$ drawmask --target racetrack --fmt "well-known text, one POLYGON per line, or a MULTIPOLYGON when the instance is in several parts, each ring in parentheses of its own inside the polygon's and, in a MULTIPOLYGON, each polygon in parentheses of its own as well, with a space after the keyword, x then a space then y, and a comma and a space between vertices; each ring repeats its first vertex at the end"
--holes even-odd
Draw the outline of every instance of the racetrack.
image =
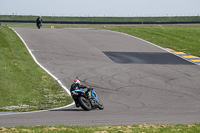
POLYGON ((14 28, 24 40, 34 55, 40 63, 54 75, 69 89, 71 84, 75 78, 78 78, 83 84, 94 87, 98 95, 105 106, 105 110, 100 110, 84 111, 73 106, 63 109, 58 110, 33 113, 29 113, 6 115, 0 115, 0 127, 16 126, 23 125, 27 126, 46 125, 128 125, 145 123, 158 124, 179 124, 200 123, 200 67, 184 60, 154 45, 136 38, 123 34, 104 30, 82 29, 44 29, 14 28))

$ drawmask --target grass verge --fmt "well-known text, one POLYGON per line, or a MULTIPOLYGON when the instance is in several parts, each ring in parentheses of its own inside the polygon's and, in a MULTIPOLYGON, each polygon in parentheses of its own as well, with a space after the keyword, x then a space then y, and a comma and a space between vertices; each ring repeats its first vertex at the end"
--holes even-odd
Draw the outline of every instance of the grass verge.
POLYGON ((177 51, 186 52, 184 53, 191 54, 196 56, 200 56, 200 37, 199 39, 200 33, 200 29, 199 25, 152 25, 141 25, 139 26, 110 26, 106 27, 106 29, 120 32, 127 33, 127 34, 135 36, 153 43, 160 46, 164 48, 169 48, 174 50, 177 51))
POLYGON ((28 111, 48 109, 52 108, 59 107, 66 105, 72 102, 71 98, 57 83, 57 82, 35 63, 27 50, 22 42, 19 38, 10 28, 1 26, 0 29, 0 61, 1 59, 0 68, 0 107, 0 111, 20 111, 18 112, 28 111))
POLYGON ((200 124, 188 125, 149 125, 143 124, 145 125, 141 125, 123 126, 91 126, 86 127, 74 126, 44 126, 28 127, 24 127, 6 128, 0 128, 0 132, 4 132, 8 133, 17 132, 21 133, 25 132, 32 133, 55 133, 69 133, 67 132, 74 133, 132 133, 130 132, 137 133, 178 133, 195 133, 200 132, 200 124))

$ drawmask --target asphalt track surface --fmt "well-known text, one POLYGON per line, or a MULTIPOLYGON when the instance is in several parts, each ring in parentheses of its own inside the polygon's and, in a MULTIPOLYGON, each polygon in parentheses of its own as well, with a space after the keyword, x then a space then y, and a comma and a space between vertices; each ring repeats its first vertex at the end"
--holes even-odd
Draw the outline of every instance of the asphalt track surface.
POLYGON ((99 97, 104 104, 105 108, 104 110, 83 111, 83 110, 74 106, 58 110, 33 113, 27 113, 7 115, 0 115, 0 127, 17 126, 23 125, 25 126, 48 125, 127 125, 148 123, 155 124, 188 124, 200 122, 200 66, 191 63, 145 41, 123 34, 104 30, 84 29, 42 29, 14 28, 21 36, 25 41, 32 52, 39 62, 54 75, 61 80, 64 85, 69 88, 74 79, 78 78, 83 84, 94 87, 99 97))

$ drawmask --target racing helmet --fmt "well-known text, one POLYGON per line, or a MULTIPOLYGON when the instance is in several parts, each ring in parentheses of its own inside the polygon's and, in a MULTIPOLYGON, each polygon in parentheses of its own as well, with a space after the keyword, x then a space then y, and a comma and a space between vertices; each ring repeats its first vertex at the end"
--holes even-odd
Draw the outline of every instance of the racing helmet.
POLYGON ((77 78, 76 80, 74 80, 75 85, 76 84, 80 84, 80 82, 77 78))

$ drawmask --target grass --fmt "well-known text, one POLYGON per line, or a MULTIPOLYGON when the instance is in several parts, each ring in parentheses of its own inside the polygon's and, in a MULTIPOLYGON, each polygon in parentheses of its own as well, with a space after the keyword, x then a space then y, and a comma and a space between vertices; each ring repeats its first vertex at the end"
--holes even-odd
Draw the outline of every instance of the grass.
POLYGON ((170 48, 176 50, 174 51, 179 51, 198 56, 200 56, 200 37, 199 39, 200 33, 200 29, 199 25, 152 25, 144 26, 146 25, 142 26, 118 26, 108 27, 105 29, 126 33, 143 39, 148 41, 165 48, 170 48))
MULTIPOLYGON (((82 24, 42 24, 44 25, 40 28, 51 28, 51 26, 55 26, 53 27, 61 29, 64 28, 92 28, 97 29, 98 27, 98 29, 103 27, 102 25, 98 25, 82 24)), ((0 24, 2 24, 2 26, 5 26, 6 24, 10 27, 21 27, 32 28, 36 28, 36 24, 34 23, 17 23, 7 22, 9 23, 4 22, 0 24)))
POLYGON ((19 126, 21 127, 4 128, 0 128, 0 132, 10 133, 14 132, 25 133, 49 133, 69 133, 67 132, 74 133, 132 133, 162 133, 195 133, 200 132, 200 124, 188 125, 149 125, 143 124, 145 125, 141 125, 123 126, 88 126, 84 127, 78 126, 41 126, 31 127, 27 127, 19 126))
POLYGON ((40 110, 52 108, 59 107, 66 105, 72 102, 72 100, 68 94, 57 84, 57 82, 35 63, 27 50, 22 42, 16 34, 9 28, 1 26, 0 29, 0 61, 1 59, 0 68, 0 98, 0 111, 17 111, 21 112, 25 111, 40 110))

